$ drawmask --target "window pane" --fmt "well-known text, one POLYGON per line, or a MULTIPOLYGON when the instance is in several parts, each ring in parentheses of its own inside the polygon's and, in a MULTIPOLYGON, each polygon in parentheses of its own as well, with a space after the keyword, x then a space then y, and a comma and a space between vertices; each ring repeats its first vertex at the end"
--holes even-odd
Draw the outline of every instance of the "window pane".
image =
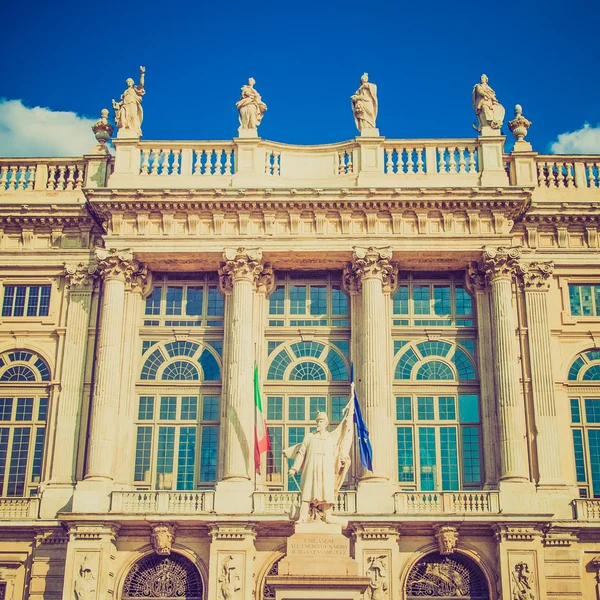
POLYGON ((202 433, 201 454, 200 465, 200 482, 207 483, 216 481, 217 459, 218 426, 202 426, 202 433))
POLYGON ((407 427, 402 427, 397 429, 397 441, 398 463, 398 479, 400 483, 407 482, 414 482, 414 462, 413 439, 413 433, 411 428, 407 427))
POLYGON ((161 397, 160 404, 160 420, 175 420, 176 416, 176 397, 175 396, 171 397, 161 397))
POLYGON ((596 316, 600 316, 600 285, 596 285, 598 286, 594 286, 595 302, 595 314, 596 316))
POLYGON ((162 287, 157 287, 153 289, 151 294, 147 297, 145 307, 145 315, 160 315, 160 306, 162 291, 162 287))
POLYGON ((27 288, 24 286, 16 286, 16 294, 13 313, 13 316, 23 316, 25 303, 26 293, 27 288))
POLYGON ((198 398, 195 396, 184 396, 181 400, 181 420, 197 420, 197 412, 198 398))
POLYGON ((282 452, 282 427, 269 427, 268 432, 271 450, 267 451, 266 464, 266 481, 269 483, 282 483, 282 461, 283 457, 282 452))
POLYGON ((459 397, 459 403, 460 423, 479 423, 479 401, 477 395, 467 395, 461 394, 459 397))
POLYGON ((40 292, 40 286, 29 286, 29 295, 27 305, 27 316, 37 316, 38 312, 38 308, 40 292))
POLYGON ((38 416, 38 420, 41 421, 45 421, 47 420, 48 398, 44 397, 39 399, 38 416))
POLYGON ((327 314, 327 288, 324 286, 316 286, 312 285, 310 288, 310 315, 322 315, 327 314))
POLYGON ((462 427, 463 471, 463 479, 465 485, 479 485, 481 482, 481 470, 479 444, 479 430, 475 427, 462 427))
POLYGON ((418 420, 434 420, 434 410, 433 397, 418 397, 418 420))
POLYGON ((48 316, 49 312, 49 306, 51 286, 42 286, 41 289, 40 303, 39 305, 38 316, 48 316))
POLYGON ((194 490, 195 455, 196 449, 196 427, 180 427, 178 459, 177 484, 177 490, 194 490))
POLYGON ((440 420, 455 420, 456 418, 455 397, 439 397, 438 400, 439 416, 440 420))
POLYGON ((393 298, 393 314, 401 314, 406 315, 409 313, 408 306, 408 299, 409 295, 408 286, 399 286, 398 289, 393 298))
POLYGON ((293 285, 289 287, 290 293, 290 314, 306 314, 306 301, 307 293, 306 286, 293 286, 293 285))
POLYGON ((590 316, 594 314, 593 307, 593 303, 592 288, 588 285, 580 286, 581 301, 582 307, 582 312, 583 316, 590 316))
POLYGON ((138 420, 152 420, 154 415, 154 397, 150 396, 142 396, 139 400, 138 420))
POLYGON ((32 465, 31 480, 32 483, 39 483, 41 480, 41 472, 43 456, 45 436, 45 427, 38 427, 36 431, 34 447, 34 452, 32 465))
POLYGON ((463 286, 456 286, 455 289, 456 315, 472 315, 472 301, 471 297, 465 290, 463 286))
POLYGON ((17 401, 16 414, 15 419, 18 421, 31 421, 33 414, 33 398, 18 398, 17 401))
POLYGON ((203 400, 203 410, 202 419, 209 421, 219 421, 219 396, 205 396, 203 400))
POLYGON ((579 399, 570 399, 571 417, 571 423, 581 423, 581 417, 579 403, 579 399))
POLYGON ((5 427, 0 429, 0 495, 4 495, 4 490, 5 474, 8 451, 9 428, 5 427))
POLYGON ((581 303, 580 286, 576 285, 569 285, 569 294, 571 313, 574 316, 581 316, 582 313, 581 308, 581 303))
POLYGON ((159 427, 158 438, 157 469, 157 477, 156 488, 159 490, 169 490, 173 489, 173 475, 174 459, 175 437, 175 427, 159 427))
POLYGON ((217 288, 210 286, 208 292, 207 316, 222 316, 224 313, 224 305, 223 296, 219 292, 217 288))
MULTIPOLYGON (((305 427, 290 427, 288 431, 288 447, 295 445, 302 442, 304 438, 305 434, 305 427)), ((291 476, 288 479, 288 491, 298 491, 298 487, 295 480, 291 476)), ((290 469, 294 461, 292 459, 288 459, 288 465, 290 469)))
POLYGON ((424 491, 435 491, 436 467, 435 434, 434 428, 419 428, 419 452, 420 458, 419 462, 420 470, 420 489, 424 491))
POLYGON ((334 286, 332 289, 332 315, 348 315, 348 298, 344 292, 342 291, 340 287, 334 286))
POLYGON ((15 292, 15 286, 5 286, 4 291, 3 308, 2 312, 2 316, 12 316, 13 307, 15 292))
POLYGON ((182 315, 182 308, 183 288, 179 287, 169 286, 167 289, 166 307, 165 314, 168 315, 182 315))
POLYGON ((309 399, 310 409, 310 420, 315 420, 318 412, 326 412, 326 397, 312 397, 309 399))
POLYGON ((28 427, 18 427, 14 429, 11 453, 7 490, 7 496, 24 496, 27 464, 29 450, 31 429, 28 427))
POLYGON ((289 401, 289 405, 288 416, 289 420, 305 420, 305 397, 290 397, 288 403, 289 401))
POLYGON ((584 399, 585 407, 585 414, 587 423, 600 423, 600 399, 584 399))
POLYGON ((13 398, 0 398, 0 421, 10 421, 12 417, 13 398))
POLYGON ((585 461, 583 439, 583 432, 579 429, 575 429, 573 432, 573 442, 575 462, 576 470, 577 482, 585 483, 586 481, 585 461))
POLYGON ((343 417, 342 411, 348 403, 348 397, 332 397, 332 415, 331 419, 333 423, 334 422, 341 421, 343 417))
POLYGON ((412 410, 411 397, 396 397, 396 420, 412 420, 412 410))
POLYGON ((588 437, 590 464, 590 470, 594 497, 600 497, 600 429, 591 429, 587 431, 588 437))
POLYGON ((269 314, 284 315, 284 308, 285 288, 282 286, 278 286, 269 298, 269 314))
POLYGON ((203 308, 203 287, 188 287, 187 290, 186 315, 189 316, 201 316, 203 308))
POLYGON ((267 397, 267 420, 282 420, 283 418, 282 414, 283 414, 283 397, 267 397))
POLYGON ((450 294, 450 286, 439 286, 435 285, 434 288, 434 313, 437 315, 448 315, 451 313, 450 294))
POLYGON ((430 286, 413 286, 414 312, 416 314, 430 314, 430 286))
POLYGON ((458 463, 457 440, 457 435, 456 428, 442 427, 440 430, 440 445, 442 473, 442 490, 459 490, 458 475, 458 463))

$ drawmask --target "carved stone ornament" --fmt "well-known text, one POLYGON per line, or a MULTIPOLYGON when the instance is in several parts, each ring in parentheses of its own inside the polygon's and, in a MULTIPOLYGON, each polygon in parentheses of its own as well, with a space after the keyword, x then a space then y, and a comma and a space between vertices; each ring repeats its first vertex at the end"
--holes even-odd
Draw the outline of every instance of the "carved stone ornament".
POLYGON ((77 573, 74 585, 74 591, 76 600, 93 600, 96 596, 96 580, 93 574, 92 569, 88 561, 88 557, 85 556, 77 572, 77 573))
POLYGON ((520 263, 518 269, 522 276, 525 290, 530 291, 545 291, 549 289, 550 281, 554 271, 554 262, 548 262, 544 263, 540 262, 534 262, 530 263, 520 263))
POLYGON ((396 275, 396 269, 391 265, 392 251, 390 247, 377 248, 373 247, 366 248, 356 247, 353 250, 353 261, 349 268, 349 272, 351 272, 361 281, 367 278, 380 278, 384 287, 393 287, 396 275))
POLYGON ((448 555, 453 553, 457 546, 458 540, 458 531, 456 527, 448 525, 438 526, 435 529, 435 537, 437 541, 439 549, 439 553, 442 555, 448 555))
POLYGON ((67 283, 68 289, 89 287, 93 286, 98 276, 98 268, 96 264, 86 264, 82 262, 75 265, 64 263, 64 273, 67 283))
POLYGON ((388 558, 385 554, 370 556, 367 559, 368 566, 365 574, 370 578, 370 582, 364 594, 364 600, 388 600, 389 595, 388 592, 389 588, 388 577, 388 558))
POLYGON ((263 267, 261 272, 257 275, 256 282, 256 288, 258 292, 261 292, 268 296, 274 291, 275 287, 275 274, 273 269, 269 264, 265 264, 263 267))
POLYGON ((125 282, 127 285, 131 285, 133 277, 139 275, 143 268, 140 263, 133 258, 133 253, 128 249, 124 250, 98 248, 96 251, 96 257, 98 261, 98 273, 104 280, 111 279, 119 279, 125 282))
POLYGON ((153 527, 150 539, 154 552, 159 555, 170 555, 175 538, 175 527, 172 525, 161 523, 153 527))
POLYGON ((241 583, 241 578, 237 567, 234 563, 234 559, 233 555, 226 555, 222 560, 220 569, 218 590, 219 594, 219 600, 238 600, 241 596, 241 592, 242 588, 241 583))
POLYGON ((479 268, 478 263, 471 263, 468 267, 466 281, 467 288, 472 292, 484 292, 488 290, 486 275, 485 271, 479 268))
POLYGON ((112 135, 114 130, 113 126, 108 122, 108 118, 109 112, 107 109, 102 109, 100 119, 92 126, 92 130, 94 134, 96 139, 101 146, 105 145, 108 140, 112 135))
POLYGON ((525 136, 527 135, 528 130, 532 123, 522 115, 522 109, 521 105, 517 104, 514 111, 515 115, 514 119, 508 122, 509 128, 518 142, 523 141, 525 136))
POLYGON ((512 596, 513 600, 535 600, 536 598, 534 591, 534 581, 533 576, 530 572, 528 564, 525 562, 520 562, 515 565, 514 570, 511 574, 512 578, 512 596))
POLYGON ((242 248, 233 249, 229 248, 224 250, 223 256, 224 262, 219 269, 219 273, 221 286, 225 292, 231 291, 233 284, 236 280, 250 280, 254 285, 264 269, 262 262, 262 250, 257 248, 250 249, 242 248))
POLYGON ((516 271, 521 253, 521 247, 501 247, 495 248, 486 246, 483 250, 483 258, 481 267, 490 282, 500 278, 511 279, 516 271))

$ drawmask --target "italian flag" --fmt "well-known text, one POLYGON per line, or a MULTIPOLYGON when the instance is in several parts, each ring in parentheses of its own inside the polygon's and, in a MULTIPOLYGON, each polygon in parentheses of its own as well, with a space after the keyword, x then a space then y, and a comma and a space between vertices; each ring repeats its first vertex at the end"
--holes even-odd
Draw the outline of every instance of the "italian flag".
POLYGON ((260 474, 260 458, 263 453, 271 449, 266 422, 265 416, 263 412, 260 389, 258 368, 255 363, 254 372, 254 390, 255 412, 255 446, 254 450, 255 468, 256 472, 260 474))

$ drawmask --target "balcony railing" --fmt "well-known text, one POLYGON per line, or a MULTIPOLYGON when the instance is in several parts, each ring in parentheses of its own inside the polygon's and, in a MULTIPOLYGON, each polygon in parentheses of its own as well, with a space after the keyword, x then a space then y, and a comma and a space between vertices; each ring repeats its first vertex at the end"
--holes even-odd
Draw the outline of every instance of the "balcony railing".
POLYGON ((111 513, 130 514, 197 514, 214 512, 214 491, 187 492, 159 491, 116 491, 112 493, 111 508, 111 513))
POLYGON ((475 492, 396 492, 395 497, 395 514, 466 514, 470 515, 483 514, 496 514, 500 512, 498 492, 479 491, 475 492))
POLYGON ((572 188, 600 188, 600 156, 562 155, 537 155, 536 160, 538 187, 543 188, 562 190, 572 188))
POLYGON ((85 176, 85 162, 83 158, 14 158, 8 159, 0 157, 0 194, 10 192, 26 192, 41 191, 56 192, 80 190, 84 186, 85 176))
POLYGON ((574 502, 575 518, 578 520, 587 520, 600 521, 600 499, 576 499, 574 502))
POLYGON ((0 498, 0 520, 15 519, 37 519, 39 512, 40 499, 36 497, 30 498, 0 498))
MULTIPOLYGON (((253 512, 257 514, 290 515, 294 507, 300 504, 300 492, 258 491, 253 493, 253 512)), ((333 508, 334 512, 341 514, 356 514, 356 492, 350 491, 343 491, 337 494, 336 503, 333 508)))

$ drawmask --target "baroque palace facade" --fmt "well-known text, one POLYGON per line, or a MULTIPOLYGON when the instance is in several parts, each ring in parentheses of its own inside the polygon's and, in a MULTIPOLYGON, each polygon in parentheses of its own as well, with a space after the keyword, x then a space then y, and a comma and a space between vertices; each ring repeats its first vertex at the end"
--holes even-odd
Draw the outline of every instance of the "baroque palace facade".
MULTIPOLYGON (((302 440, 321 410, 335 425, 350 394, 350 364, 373 448, 373 472, 363 469, 356 455, 334 510, 350 522, 343 530, 371 600, 429 597, 487 599, 593 598, 600 582, 600 156, 538 155, 521 137, 511 154, 504 153, 505 137, 489 131, 473 139, 389 140, 371 128, 350 142, 310 147, 274 143, 251 135, 215 142, 144 141, 118 132, 112 156, 101 143, 83 158, 0 159, 0 281, 2 301, 0 332, 0 598, 92 600, 180 597, 198 600, 264 600, 275 598, 277 577, 294 524, 288 517, 299 496, 281 450, 302 440), (271 446, 255 474, 253 365, 257 364, 271 446)), ((94 129, 102 143, 109 128, 103 119, 94 129)))

